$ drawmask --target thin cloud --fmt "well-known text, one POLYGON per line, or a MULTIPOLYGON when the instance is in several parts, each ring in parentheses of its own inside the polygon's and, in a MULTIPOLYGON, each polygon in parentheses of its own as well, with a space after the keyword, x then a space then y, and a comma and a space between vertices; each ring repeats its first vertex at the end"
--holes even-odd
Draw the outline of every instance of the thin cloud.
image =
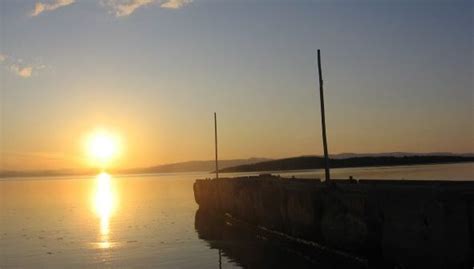
POLYGON ((76 1, 74 0, 55 0, 55 1, 51 3, 47 3, 37 2, 35 3, 35 7, 33 11, 31 12, 31 16, 37 16, 42 13, 46 11, 52 11, 62 7, 64 7, 72 4, 76 1))
POLYGON ((6 68, 8 70, 14 74, 22 78, 28 78, 39 71, 46 68, 46 66, 42 64, 34 63, 24 63, 23 60, 19 59, 15 59, 15 58, 4 54, 0 54, 0 64, 6 68))
POLYGON ((174 9, 178 9, 183 7, 188 4, 192 2, 192 0, 169 0, 162 2, 160 6, 161 8, 174 9))
POLYGON ((63 152, 28 152, 6 151, 0 151, 0 154, 2 161, 0 164, 0 174, 2 171, 11 170, 40 169, 42 170, 57 169, 61 167, 65 167, 65 164, 80 164, 85 163, 83 159, 79 157, 70 155, 63 152))
POLYGON ((20 66, 16 64, 14 64, 10 66, 10 70, 17 75, 24 78, 28 78, 31 77, 33 71, 33 67, 31 66, 20 66))
POLYGON ((127 16, 131 14, 137 9, 143 6, 145 6, 153 3, 155 1, 153 0, 130 0, 126 1, 122 0, 107 0, 109 1, 104 1, 103 3, 106 7, 110 8, 110 12, 114 14, 116 17, 120 17, 127 16))
POLYGON ((192 0, 103 0, 102 2, 103 6, 109 8, 109 12, 113 14, 117 17, 124 17, 130 15, 138 9, 142 7, 150 5, 156 3, 162 8, 171 9, 179 9, 192 2, 192 0))

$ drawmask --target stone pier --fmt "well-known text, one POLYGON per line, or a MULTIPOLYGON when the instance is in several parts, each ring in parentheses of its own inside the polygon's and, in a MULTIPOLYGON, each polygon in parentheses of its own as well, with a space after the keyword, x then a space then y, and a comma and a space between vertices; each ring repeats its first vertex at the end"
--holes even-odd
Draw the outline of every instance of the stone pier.
POLYGON ((291 237, 317 243, 332 249, 367 259, 369 264, 376 264, 406 268, 467 268, 471 268, 474 264, 474 182, 429 181, 337 180, 328 185, 317 180, 282 178, 270 175, 263 175, 251 177, 229 178, 197 180, 194 185, 194 195, 200 209, 215 215, 229 214, 233 217, 255 226, 285 234, 291 237))

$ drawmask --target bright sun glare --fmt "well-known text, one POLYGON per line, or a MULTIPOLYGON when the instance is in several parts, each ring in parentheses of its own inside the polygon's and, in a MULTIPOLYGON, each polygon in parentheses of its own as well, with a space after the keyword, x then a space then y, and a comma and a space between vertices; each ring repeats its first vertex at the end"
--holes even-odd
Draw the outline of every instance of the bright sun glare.
POLYGON ((97 176, 96 182, 97 182, 96 190, 93 201, 93 205, 96 213, 100 219, 100 239, 99 248, 107 248, 111 247, 111 243, 109 241, 109 220, 117 205, 116 195, 115 193, 110 175, 104 172, 97 176))
POLYGON ((103 166, 110 163, 119 154, 120 146, 120 141, 117 135, 104 130, 99 130, 90 135, 87 144, 88 155, 90 156, 92 162, 99 165, 103 166))
POLYGON ((109 218, 112 212, 114 204, 113 194, 111 186, 111 178, 109 174, 105 173, 100 173, 97 178, 97 185, 95 197, 94 202, 96 213, 102 218, 109 218))

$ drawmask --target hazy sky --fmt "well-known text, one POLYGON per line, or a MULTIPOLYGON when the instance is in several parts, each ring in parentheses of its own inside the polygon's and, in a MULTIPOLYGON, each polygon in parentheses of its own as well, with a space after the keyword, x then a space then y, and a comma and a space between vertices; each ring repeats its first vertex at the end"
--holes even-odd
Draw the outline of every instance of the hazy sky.
POLYGON ((316 61, 316 49, 322 50, 329 149, 330 153, 403 151, 422 152, 444 151, 474 152, 474 96, 473 1, 426 1, 422 0, 324 1, 151 0, 116 1, 68 0, 1 0, 0 5, 0 164, 2 169, 73 168, 88 166, 84 160, 83 136, 100 126, 121 134, 124 150, 118 166, 131 167, 198 159, 213 159, 213 111, 219 114, 220 158, 281 157, 322 153, 316 61))

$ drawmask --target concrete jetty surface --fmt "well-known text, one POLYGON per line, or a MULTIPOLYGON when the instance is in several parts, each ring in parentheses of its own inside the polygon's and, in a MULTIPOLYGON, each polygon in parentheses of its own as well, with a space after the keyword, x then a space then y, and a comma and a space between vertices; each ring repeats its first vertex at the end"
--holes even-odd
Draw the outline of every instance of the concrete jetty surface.
POLYGON ((216 216, 227 214, 246 223, 326 246, 336 250, 367 259, 368 264, 395 266, 403 268, 472 268, 474 264, 474 182, 383 180, 335 180, 328 185, 318 180, 287 178, 268 175, 249 177, 196 180, 194 184, 194 194, 200 210, 209 212, 216 216))

